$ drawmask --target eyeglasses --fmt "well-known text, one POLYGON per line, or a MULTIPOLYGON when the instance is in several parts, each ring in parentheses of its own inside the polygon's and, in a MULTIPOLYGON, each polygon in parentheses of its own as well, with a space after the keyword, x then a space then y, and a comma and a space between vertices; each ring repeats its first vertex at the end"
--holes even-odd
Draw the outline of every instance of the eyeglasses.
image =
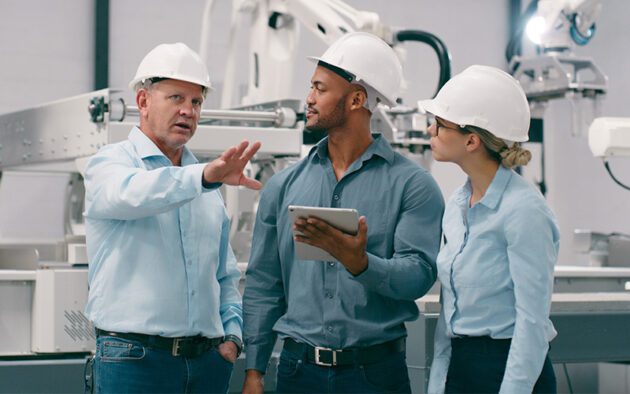
POLYGON ((429 128, 435 125, 435 136, 437 137, 441 128, 446 129, 453 130, 465 135, 466 134, 470 134, 471 132, 464 128, 458 125, 453 126, 449 126, 443 123, 443 120, 435 116, 433 116, 428 119, 428 126, 429 128))

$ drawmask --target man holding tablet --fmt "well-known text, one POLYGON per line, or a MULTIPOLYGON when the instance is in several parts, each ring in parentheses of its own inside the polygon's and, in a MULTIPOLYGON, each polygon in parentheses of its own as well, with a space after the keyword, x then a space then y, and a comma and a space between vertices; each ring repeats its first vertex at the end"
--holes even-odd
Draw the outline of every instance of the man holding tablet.
POLYGON ((243 391, 247 393, 263 392, 262 379, 278 334, 283 342, 277 381, 277 392, 410 392, 405 356, 405 322, 417 319, 418 309, 414 301, 426 293, 437 278, 435 260, 440 245, 443 199, 436 183, 427 171, 392 150, 385 138, 370 131, 370 117, 378 102, 394 105, 402 77, 402 68, 393 50, 375 35, 359 32, 345 35, 331 46, 317 62, 307 100, 307 129, 327 132, 328 136, 318 143, 302 161, 270 178, 262 194, 258 210, 244 296, 244 336, 246 344, 247 373, 243 391), (290 214, 290 206, 356 209, 360 215, 355 235, 336 229, 330 221, 290 214), (301 259, 296 250, 299 242, 322 249, 334 258, 327 261, 301 259))

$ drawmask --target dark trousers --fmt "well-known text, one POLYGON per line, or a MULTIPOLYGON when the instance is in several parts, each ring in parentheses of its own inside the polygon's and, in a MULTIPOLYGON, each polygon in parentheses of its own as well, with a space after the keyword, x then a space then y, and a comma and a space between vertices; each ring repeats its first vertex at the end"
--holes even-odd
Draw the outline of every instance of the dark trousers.
POLYGON ((170 351, 145 347, 142 343, 116 337, 104 336, 98 336, 93 369, 94 382, 93 391, 100 394, 113 393, 226 393, 234 364, 222 358, 215 347, 196 357, 172 356, 170 351))
POLYGON ((411 393, 406 361, 405 352, 393 353, 374 363, 359 365, 350 365, 330 367, 321 366, 308 362, 305 354, 295 354, 284 349, 281 354, 277 377, 277 393, 411 393))
MULTIPOLYGON (((451 357, 445 389, 445 393, 498 393, 504 376, 511 340, 509 339, 496 340, 489 337, 470 337, 468 338, 457 338, 451 340, 452 348, 451 357)), ((547 355, 541 373, 533 389, 533 393, 556 393, 556 381, 551 362, 547 355)))

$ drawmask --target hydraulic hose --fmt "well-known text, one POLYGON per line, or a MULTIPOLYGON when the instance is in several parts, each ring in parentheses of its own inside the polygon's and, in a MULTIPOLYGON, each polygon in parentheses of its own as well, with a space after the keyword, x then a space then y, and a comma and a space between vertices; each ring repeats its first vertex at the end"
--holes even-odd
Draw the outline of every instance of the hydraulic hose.
POLYGON ((401 30, 396 33, 396 37, 399 42, 412 41, 416 41, 424 43, 430 46, 435 51, 438 58, 440 69, 438 85, 437 89, 433 97, 435 97, 441 88, 451 77, 451 56, 446 46, 442 40, 433 34, 431 33, 419 30, 401 30))

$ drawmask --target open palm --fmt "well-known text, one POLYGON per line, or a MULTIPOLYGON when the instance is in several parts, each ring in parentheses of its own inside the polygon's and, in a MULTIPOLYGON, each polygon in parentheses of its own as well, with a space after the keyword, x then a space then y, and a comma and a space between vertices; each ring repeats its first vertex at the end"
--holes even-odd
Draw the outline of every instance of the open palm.
POLYGON ((205 183, 214 183, 219 182, 236 186, 240 185, 257 190, 263 186, 259 181, 245 176, 243 172, 245 167, 249 161, 259 149, 261 146, 261 142, 256 142, 250 146, 248 141, 244 140, 238 146, 234 146, 223 152, 221 156, 208 164, 204 169, 203 175, 205 183))

